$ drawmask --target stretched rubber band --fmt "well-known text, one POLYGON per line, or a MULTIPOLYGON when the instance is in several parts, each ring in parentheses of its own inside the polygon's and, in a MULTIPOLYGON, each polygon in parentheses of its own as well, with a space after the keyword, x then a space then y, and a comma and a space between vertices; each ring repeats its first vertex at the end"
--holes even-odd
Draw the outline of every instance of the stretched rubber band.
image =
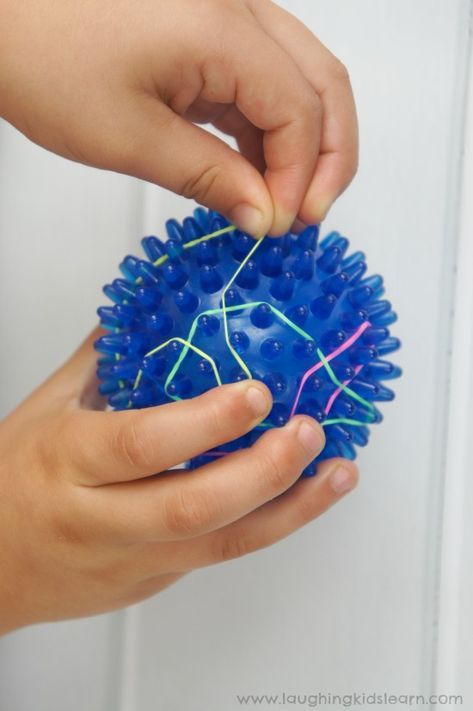
MULTIPOLYGON (((183 245, 183 249, 188 249, 208 240, 213 239, 222 235, 228 233, 237 229, 235 225, 230 225, 226 227, 200 237, 188 242, 183 245)), ((163 265, 169 259, 169 255, 165 254, 160 257, 151 263, 156 267, 163 265)), ((135 284, 140 285, 138 284, 144 283, 142 277, 139 277, 135 280, 135 284)))
POLYGON ((227 313, 226 300, 225 302, 227 292, 245 265, 261 244, 264 238, 262 238, 257 241, 243 260, 225 287, 222 293, 222 300, 221 298, 225 338, 227 346, 230 351, 249 379, 253 379, 251 372, 247 365, 233 347, 230 341, 228 327, 227 313))
POLYGON ((364 366, 361 364, 354 369, 355 373, 353 377, 344 381, 343 382, 343 387, 338 387, 330 397, 328 401, 324 411, 325 415, 328 415, 334 403, 339 395, 343 392, 343 388, 349 385, 350 382, 357 376, 364 366))
MULTIPOLYGON (((179 369, 181 364, 190 349, 209 362, 218 385, 222 385, 215 360, 210 355, 193 345, 192 341, 201 316, 223 314, 225 341, 228 349, 249 379, 253 378, 250 369, 231 344, 229 336, 228 321, 228 313, 266 304, 276 316, 306 340, 315 340, 311 336, 275 307, 265 301, 251 302, 230 307, 226 306, 226 294, 241 271, 265 238, 257 240, 222 291, 221 308, 204 311, 197 315, 192 324, 187 339, 176 337, 170 339, 145 354, 145 358, 151 357, 175 341, 181 343, 184 347, 165 381, 164 390, 167 396, 175 400, 180 400, 179 396, 169 394, 168 388, 179 369)), ((316 352, 320 360, 304 373, 289 418, 294 416, 305 384, 310 376, 318 370, 324 367, 333 383, 338 387, 331 396, 324 411, 327 415, 337 398, 343 391, 370 410, 374 419, 374 406, 348 387, 350 380, 342 383, 337 379, 329 363, 353 344, 371 324, 366 322, 343 344, 325 357, 319 347, 316 352)), ((237 229, 233 224, 186 243, 183 248, 188 249, 200 243, 237 229)), ((355 426, 361 426, 367 423, 347 418, 336 418, 323 421, 322 426, 334 424, 349 424, 355 426)), ((152 266, 160 266, 170 258, 166 253, 154 261, 152 266)), ((134 391, 139 385, 144 373, 143 369, 139 369, 133 387, 134 391)), ((258 427, 266 429, 275 426, 270 423, 259 423, 258 427)), ((142 277, 137 277, 135 284, 142 283, 142 277)), ((355 368, 355 377, 363 366, 355 368)), ((120 382, 120 387, 124 387, 124 383, 120 382)), ((132 407, 130 401, 127 407, 132 407)))
MULTIPOLYGON (((215 361, 212 357, 188 341, 179 337, 174 337, 161 344, 145 355, 145 358, 151 357, 161 350, 168 346, 173 342, 177 342, 192 350, 210 363, 212 368, 218 385, 222 385, 222 384, 215 361)), ((144 372, 141 368, 138 372, 133 388, 134 391, 139 385, 144 372)), ((170 374, 167 379, 165 385, 165 392, 171 397, 167 391, 167 387, 173 376, 170 374)), ((173 399, 181 399, 176 397, 173 399)))
MULTIPOLYGON (((365 330, 372 324, 368 321, 366 321, 359 327, 357 331, 338 348, 329 354, 326 359, 327 362, 334 359, 357 341, 365 330)), ((306 371, 303 376, 291 411, 291 416, 295 414, 300 397, 305 384, 310 376, 322 367, 324 366, 324 362, 319 354, 320 361, 306 371)), ((341 383, 337 382, 338 386, 344 388, 344 387, 341 383)), ((318 354, 321 353, 320 349, 317 350, 318 354)))
POLYGON ((345 386, 339 381, 331 367, 328 361, 320 349, 318 349, 317 353, 320 359, 328 373, 330 378, 334 384, 338 385, 345 393, 349 395, 355 400, 361 404, 365 406, 370 410, 373 417, 375 417, 375 409, 373 405, 347 386, 345 386))

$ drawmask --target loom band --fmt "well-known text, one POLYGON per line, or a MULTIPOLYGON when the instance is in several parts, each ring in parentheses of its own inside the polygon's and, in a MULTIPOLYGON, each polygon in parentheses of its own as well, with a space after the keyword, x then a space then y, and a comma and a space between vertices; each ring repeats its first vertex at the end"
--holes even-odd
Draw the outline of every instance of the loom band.
MULTIPOLYGON (((224 320, 224 328, 226 345, 249 379, 252 379, 252 374, 248 367, 232 347, 229 338, 226 311, 235 310, 231 306, 228 310, 225 303, 225 298, 226 292, 237 276, 239 272, 244 266, 264 238, 262 238, 255 243, 252 249, 239 266, 231 279, 227 284, 222 294, 223 305, 221 310, 210 310, 200 313, 194 320, 190 330, 185 348, 179 357, 171 372, 175 375, 187 353, 191 344, 197 326, 198 320, 202 315, 210 315, 218 312, 222 312, 224 320)), ((233 224, 186 243, 183 248, 188 249, 206 241, 213 239, 237 229, 233 224)), ((159 266, 164 263, 169 259, 169 255, 163 255, 152 263, 154 267, 159 266)), ((136 284, 142 283, 142 278, 138 277, 135 281, 136 284)), ((167 395, 167 389, 168 382, 166 382, 165 389, 167 395)), ((206 355, 206 359, 209 360, 210 356, 206 355)), ((218 376, 216 381, 221 383, 218 376)), ((210 359, 211 364, 215 362, 210 359)))
MULTIPOLYGON (((185 345, 171 371, 172 377, 177 373, 190 348, 196 350, 196 347, 191 344, 196 331, 200 317, 207 315, 214 315, 221 312, 221 309, 209 309, 198 314, 193 321, 186 340, 185 341, 185 345)), ((209 355, 205 354, 205 358, 210 362, 215 363, 209 355)), ((216 380, 220 386, 222 384, 219 375, 216 380)), ((240 304, 238 307, 229 307, 232 308, 240 308, 240 304)), ((201 351, 199 352, 203 353, 205 352, 201 351)))
POLYGON ((210 240, 227 233, 231 231, 234 231, 238 228, 234 225, 229 225, 224 228, 222 228, 214 232, 195 239, 184 244, 182 248, 187 249, 199 244, 202 242, 210 240))
MULTIPOLYGON (((254 377, 246 364, 230 343, 227 314, 234 311, 247 309, 258 305, 265 304, 285 323, 307 340, 315 340, 272 305, 262 301, 239 305, 227 308, 225 298, 228 290, 251 257, 265 238, 263 237, 256 241, 252 248, 242 261, 222 292, 221 308, 208 310, 199 314, 194 320, 187 339, 177 337, 170 339, 144 356, 149 357, 174 341, 182 343, 184 347, 165 382, 164 391, 172 400, 180 400, 178 396, 169 395, 167 389, 185 357, 190 349, 197 353, 211 364, 218 385, 222 384, 215 362, 210 356, 192 344, 192 339, 195 333, 200 316, 222 313, 223 317, 226 346, 250 380, 254 377)), ((372 411, 375 410, 371 404, 338 380, 322 352, 319 348, 317 352, 321 361, 312 372, 318 367, 325 367, 331 379, 339 388, 339 393, 343 391, 351 396, 372 411)), ((212 239, 236 229, 234 225, 231 225, 186 243, 183 248, 188 249, 204 241, 212 239)), ((334 358, 352 344, 370 324, 366 321, 355 335, 349 339, 346 343, 330 355, 334 358)), ((153 262, 153 266, 159 266, 169 259, 169 255, 163 255, 153 262)), ((291 412, 291 417, 294 415, 304 383, 303 380, 291 412)), ((348 419, 341 418, 326 421, 322 424, 349 423, 348 419)), ((135 390, 139 385, 138 375, 132 390, 135 390)), ((267 428, 272 426, 261 423, 258 427, 267 428)), ((142 278, 138 277, 134 282, 138 284, 142 282, 142 278)), ((353 420, 349 422, 361 425, 365 423, 353 420)), ((137 374, 141 377, 142 371, 137 374)))
POLYGON ((140 369, 135 379, 135 381, 132 390, 136 390, 138 387, 142 379, 143 375, 143 371, 144 370, 140 369))
MULTIPOLYGON (((233 347, 230 342, 229 335, 227 313, 237 310, 241 310, 262 304, 268 302, 253 302, 250 304, 244 304, 233 307, 227 307, 225 299, 227 292, 240 272, 264 239, 260 238, 255 243, 250 251, 245 257, 225 287, 222 293, 222 304, 221 309, 215 309, 202 312, 197 316, 192 325, 187 339, 187 343, 171 372, 174 376, 179 368, 188 351, 197 326, 198 319, 203 315, 212 315, 218 313, 222 313, 223 317, 225 340, 228 349, 249 379, 253 379, 252 373, 247 365, 233 347)), ((210 240, 236 229, 236 226, 231 225, 203 236, 185 244, 183 249, 188 249, 204 241, 210 240)), ((312 340, 311 336, 301 329, 271 304, 267 304, 273 312, 285 323, 307 340, 312 340)), ((163 255, 153 262, 153 266, 159 266, 164 263, 169 259, 169 255, 163 255)), ((135 281, 136 284, 142 283, 142 278, 138 277, 135 281)))
MULTIPOLYGON (((187 339, 181 339, 185 344, 184 348, 179 355, 178 358, 171 371, 172 377, 175 376, 179 369, 190 348, 196 350, 196 348, 192 343, 198 324, 199 319, 203 316, 210 315, 214 315, 222 313, 222 309, 219 308, 215 309, 210 309, 200 312, 194 319, 188 334, 187 339)), ((227 308, 232 311, 239 309, 245 308, 245 304, 227 308)), ((205 354, 205 358, 210 362, 214 362, 208 354, 205 354)), ((222 384, 218 376, 217 383, 222 384)))
MULTIPOLYGON (((222 386, 222 383, 215 360, 211 356, 192 344, 190 341, 177 337, 170 340, 182 343, 186 349, 186 354, 190 348, 192 350, 210 363, 218 386, 222 386)), ((174 397, 168 393, 167 388, 177 372, 179 367, 177 360, 167 378, 164 385, 164 392, 170 397, 175 400, 179 400, 179 397, 174 397)))
MULTIPOLYGON (((229 225, 229 226, 208 234, 184 244, 183 247, 184 249, 188 249, 199 244, 204 241, 210 240, 229 232, 238 229, 233 225, 229 225)), ((151 264, 155 267, 158 267, 165 263, 169 259, 169 255, 165 254, 160 257, 151 264)), ((135 285, 139 285, 143 283, 143 278, 138 276, 135 280, 135 285)))
POLYGON ((258 307, 256 306, 264 305, 268 306, 271 310, 278 318, 306 340, 311 340, 315 342, 314 338, 296 324, 283 313, 267 301, 258 301, 254 302, 251 302, 231 307, 227 307, 227 312, 229 312, 240 309, 258 307))
MULTIPOLYGON (((250 308, 263 304, 267 304, 272 310, 298 332, 302 335, 305 335, 309 340, 311 337, 298 327, 283 314, 270 304, 264 301, 258 301, 256 302, 250 302, 227 307, 226 308, 227 313, 244 310, 250 308)), ((191 343, 196 331, 200 317, 211 315, 218 315, 223 314, 223 308, 213 308, 200 312, 193 321, 186 340, 189 344, 191 343)), ((186 346, 179 356, 177 363, 179 368, 189 349, 186 346)))
MULTIPOLYGON (((161 350, 169 345, 173 342, 179 342, 188 350, 190 349, 209 362, 211 366, 216 379, 217 385, 221 387, 222 383, 215 361, 206 353, 185 339, 178 337, 173 337, 147 353, 144 357, 145 358, 151 357, 161 350)), ((177 396, 172 395, 168 393, 168 387, 175 375, 178 369, 177 361, 170 372, 164 384, 164 392, 171 399, 176 401, 182 399, 177 396)), ((143 369, 140 369, 136 377, 132 390, 136 390, 140 383, 143 375, 143 369)), ((131 407, 131 402, 127 405, 131 407)))
POLYGON ((352 426, 366 426, 375 420, 369 420, 365 422, 348 418, 335 418, 333 419, 327 420, 322 423, 322 427, 338 424, 344 424, 352 426))
MULTIPOLYGON (((336 400, 343 390, 341 387, 338 387, 332 394, 329 399, 325 408, 324 413, 327 417, 336 400)), ((355 369, 355 373, 352 378, 347 380, 343 381, 343 386, 348 386, 356 376, 360 373, 364 366, 364 364, 358 364, 355 369)))
POLYGON ((332 382, 336 385, 348 395, 371 411, 373 418, 376 419, 374 406, 368 401, 363 398, 357 393, 350 388, 339 381, 326 358, 321 350, 317 348, 317 354, 326 370, 332 382))
MULTIPOLYGON (((264 304, 268 306, 274 314, 296 332, 308 340, 314 340, 311 336, 295 324, 273 305, 265 301, 258 301, 254 302, 250 302, 225 308, 227 314, 232 312, 241 311, 264 304)), ((199 320, 201 316, 223 314, 224 308, 215 308, 203 311, 198 314, 192 323, 191 328, 186 339, 188 343, 192 343, 199 320)), ((174 373, 178 370, 188 352, 188 348, 186 346, 181 353, 175 365, 176 369, 174 373)), ((243 372, 250 372, 247 365, 243 372)), ((226 337, 226 345, 232 350, 229 346, 229 342, 226 337)), ((240 357, 241 363, 246 365, 240 357)))
MULTIPOLYGON (((371 420, 367 422, 362 421, 348 418, 333 418, 331 419, 325 420, 321 423, 317 423, 322 427, 328 426, 336 424, 344 424, 356 426, 365 426, 371 423, 371 420)), ((256 425, 254 429, 261 429, 265 430, 272 429, 276 429, 276 426, 271 423, 261 423, 256 425)))
MULTIPOLYGON (((237 305, 225 308, 227 313, 244 310, 262 305, 267 305, 278 318, 285 323, 297 333, 307 340, 314 340, 310 335, 297 325, 271 304, 265 301, 257 301, 237 305)), ((183 361, 189 349, 187 344, 191 344, 198 324, 198 321, 201 316, 223 314, 223 308, 213 308, 199 313, 194 320, 186 340, 186 346, 179 356, 178 360, 175 365, 176 369, 175 374, 183 361)), ((117 352, 115 355, 116 360, 119 360, 121 356, 117 352)), ((121 329, 115 329, 115 332, 119 333, 121 329)))
MULTIPOLYGON (((181 339, 177 337, 169 340, 148 353, 143 357, 149 357, 168 344, 172 341, 176 340, 184 344, 184 348, 180 354, 169 375, 165 383, 164 392, 170 397, 175 400, 181 399, 176 396, 168 395, 167 388, 169 384, 178 371, 189 350, 189 348, 200 354, 211 363, 218 385, 222 384, 216 368, 215 362, 210 356, 191 344, 201 316, 223 314, 223 308, 214 308, 199 313, 194 319, 188 334, 187 339, 181 339)), ((299 334, 308 340, 313 340, 309 334, 295 324, 273 305, 263 301, 257 301, 233 306, 225 308, 227 313, 244 310, 264 304, 268 306, 276 316, 299 334)), ((139 383, 135 380, 133 391, 137 388, 139 383)), ((138 376, 142 373, 140 369, 138 376)), ((226 339, 227 347, 229 342, 226 339)))
MULTIPOLYGON (((201 237, 191 241, 183 245, 183 249, 188 249, 199 244, 199 243, 210 240, 229 232, 238 229, 233 224, 212 233, 207 234, 201 237)), ((160 257, 151 264, 156 267, 160 266, 164 263, 169 259, 169 255, 165 254, 160 257)))
MULTIPOLYGON (((296 332, 307 340, 315 340, 312 336, 299 327, 282 312, 267 301, 254 301, 232 306, 226 308, 227 313, 263 305, 268 306, 277 317, 296 332)), ((214 309, 203 312, 198 315, 212 315, 224 312, 222 308, 214 309)))
POLYGON ((254 427, 254 429, 264 429, 264 430, 276 428, 274 424, 270 423, 263 421, 254 427))
MULTIPOLYGON (((159 392, 167 396, 164 386, 156 377, 148 373, 143 370, 141 370, 140 378, 137 382, 138 375, 135 379, 135 384, 137 385, 132 387, 132 391, 136 389, 145 377, 150 383, 152 383, 159 392)), ((177 398, 180 399, 182 398, 177 398)))
POLYGON ((242 261, 223 290, 222 294, 221 303, 224 326, 225 341, 230 352, 250 380, 253 379, 251 372, 246 364, 230 343, 228 327, 226 300, 226 293, 248 261, 258 248, 264 239, 264 237, 257 240, 251 249, 242 261))
MULTIPOLYGON (((362 334, 371 324, 369 321, 365 321, 358 329, 355 333, 351 336, 339 347, 327 355, 327 361, 335 359, 335 358, 354 344, 359 339, 362 334)), ((295 400, 291 412, 291 418, 295 414, 304 386, 310 376, 322 367, 324 367, 324 363, 319 354, 319 362, 310 368, 303 374, 295 400)), ((343 389, 343 385, 337 380, 330 379, 343 389)), ((330 376, 330 371, 326 368, 326 369, 330 376)), ((318 354, 320 349, 316 350, 318 354)))

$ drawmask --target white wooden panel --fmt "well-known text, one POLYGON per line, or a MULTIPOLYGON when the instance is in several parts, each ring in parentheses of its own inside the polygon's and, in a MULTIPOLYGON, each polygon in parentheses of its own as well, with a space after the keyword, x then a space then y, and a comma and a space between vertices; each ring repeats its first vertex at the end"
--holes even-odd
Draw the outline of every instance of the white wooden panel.
MULTIPOLYGON (((71 353, 96 323, 95 309, 102 302, 101 287, 113 274, 117 263, 128 250, 133 237, 142 231, 142 190, 138 181, 89 169, 60 159, 35 146, 4 123, 0 123, 0 364, 1 379, 0 417, 4 415, 71 353)), ((5 711, 97 711, 116 708, 116 685, 121 613, 91 619, 34 627, 0 639, 0 710, 5 711)))
POLYGON ((456 263, 457 279, 454 309, 454 326, 452 342, 452 359, 445 488, 440 567, 437 675, 437 690, 458 689, 469 702, 473 697, 473 678, 471 671, 473 656, 473 614, 472 610, 473 588, 473 520, 471 514, 473 487, 470 452, 473 435, 472 413, 473 407, 473 194, 473 67, 471 56, 468 95, 468 108, 465 124, 465 146, 459 228, 460 238, 456 263))
POLYGON ((141 232, 142 210, 142 191, 139 181, 87 168, 59 158, 34 145, 4 122, 0 134, 0 330, 2 345, 0 352, 0 366, 2 374, 11 373, 10 377, 3 377, 0 405, 0 415, 4 414, 69 355, 96 323, 96 307, 104 301, 100 286, 110 278, 134 237, 141 232))
MULTIPOLYGON (((391 691, 395 693, 425 693, 434 685, 433 668, 439 669, 438 691, 465 693, 467 634, 459 624, 452 639, 441 632, 440 641, 460 659, 458 672, 444 663, 435 651, 444 458, 451 306, 453 301, 457 185, 469 1, 465 0, 288 0, 283 4, 304 20, 349 67, 359 106, 362 158, 358 179, 333 211, 325 227, 343 229, 356 248, 366 249, 371 272, 382 272, 401 319, 395 331, 405 342, 399 358, 406 375, 396 386, 398 400, 385 408, 386 419, 361 457, 362 479, 359 489, 325 517, 276 547, 221 567, 194 573, 156 598, 119 614, 25 630, 0 639, 0 708, 9 711, 99 711, 157 711, 216 711, 237 709, 236 693, 391 691)), ((101 285, 116 273, 116 265, 130 244, 137 248, 139 232, 159 230, 167 217, 186 214, 187 204, 149 186, 142 211, 139 183, 66 163, 33 146, 9 128, 0 127, 0 313, 2 392, 0 407, 3 414, 65 357, 93 323, 101 285), (31 316, 31 297, 42 317, 31 316), (19 293, 16 284, 27 282, 30 289, 19 293)), ((468 582, 449 596, 442 587, 444 630, 448 630, 456 599, 462 601, 463 620, 468 612, 468 582)), ((454 548, 447 535, 442 562, 445 573, 454 548)))
MULTIPOLYGON (((189 708, 209 711, 240 708, 235 694, 258 693, 375 690, 428 695, 434 684, 437 571, 443 486, 450 322, 452 299, 461 120, 468 33, 468 2, 334 1, 282 3, 307 23, 349 66, 359 107, 362 156, 359 177, 328 218, 326 228, 339 227, 368 254, 370 269, 385 274, 389 296, 399 309, 400 321, 396 331, 405 341, 399 361, 405 369, 404 379, 396 385, 399 400, 385 408, 386 420, 360 458, 362 477, 360 489, 324 518, 272 550, 193 575, 165 593, 133 610, 130 625, 134 642, 122 711, 151 711, 158 704, 171 711, 189 708)), ((173 212, 175 201, 162 200, 162 220, 173 212)))

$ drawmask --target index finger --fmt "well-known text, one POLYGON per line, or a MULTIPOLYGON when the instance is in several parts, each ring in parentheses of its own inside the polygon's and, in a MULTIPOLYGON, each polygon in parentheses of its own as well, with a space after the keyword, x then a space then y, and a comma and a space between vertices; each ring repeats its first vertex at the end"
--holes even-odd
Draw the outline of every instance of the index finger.
POLYGON ((263 148, 266 167, 264 177, 273 201, 274 217, 269 233, 273 235, 283 234, 291 227, 306 193, 313 175, 319 151, 322 111, 321 102, 314 88, 308 81, 292 58, 270 37, 259 27, 253 31, 248 30, 248 36, 240 42, 234 59, 235 65, 236 105, 240 112, 258 129, 263 131, 263 148))

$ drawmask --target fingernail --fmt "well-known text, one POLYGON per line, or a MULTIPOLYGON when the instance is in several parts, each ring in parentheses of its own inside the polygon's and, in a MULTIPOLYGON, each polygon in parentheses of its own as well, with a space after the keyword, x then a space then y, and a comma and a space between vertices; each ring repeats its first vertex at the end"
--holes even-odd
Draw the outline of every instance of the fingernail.
POLYGON ((255 417, 259 417, 263 416, 267 412, 269 408, 269 404, 267 395, 259 388, 254 386, 250 386, 246 392, 246 398, 249 406, 255 417))
POLYGON ((297 436, 300 443, 312 457, 321 451, 323 442, 320 430, 315 424, 313 425, 306 421, 301 421, 298 427, 297 436))
POLYGON ((335 493, 340 495, 349 491, 355 487, 356 481, 354 477, 352 472, 348 470, 343 467, 339 467, 333 473, 330 477, 330 483, 331 487, 335 493))
POLYGON ((233 208, 230 214, 230 218, 235 225, 242 230, 256 237, 262 237, 264 234, 264 223, 265 219, 263 213, 257 208, 247 203, 242 203, 233 208))

